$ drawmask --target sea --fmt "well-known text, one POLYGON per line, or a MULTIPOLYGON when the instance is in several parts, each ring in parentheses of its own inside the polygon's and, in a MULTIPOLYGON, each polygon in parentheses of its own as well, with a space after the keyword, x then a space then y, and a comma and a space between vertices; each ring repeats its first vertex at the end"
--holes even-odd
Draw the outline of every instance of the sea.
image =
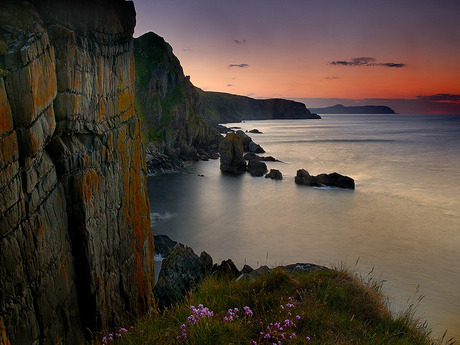
POLYGON ((279 181, 249 175, 232 175, 221 173, 218 159, 193 163, 178 171, 149 176, 148 183, 153 233, 166 235, 193 248, 196 253, 206 251, 217 262, 231 258, 240 269, 245 263, 255 268, 263 265, 274 266, 305 262, 334 267, 346 267, 367 281, 380 281, 392 311, 397 314, 415 306, 415 317, 428 322, 433 335, 439 338, 447 329, 447 336, 460 340, 460 115, 324 115, 318 120, 279 120, 249 121, 224 125, 245 130, 258 129, 262 134, 248 134, 266 150, 265 155, 274 157, 281 162, 267 162, 268 169, 279 169, 285 178, 279 181), (336 172, 352 177, 356 184, 356 190, 322 187, 316 188, 296 185, 294 181, 297 170, 303 168, 313 175, 336 172))

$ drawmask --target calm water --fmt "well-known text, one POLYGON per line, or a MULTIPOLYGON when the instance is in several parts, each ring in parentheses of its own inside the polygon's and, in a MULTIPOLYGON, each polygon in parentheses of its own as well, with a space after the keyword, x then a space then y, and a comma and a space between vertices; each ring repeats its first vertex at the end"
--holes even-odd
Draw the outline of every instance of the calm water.
POLYGON ((193 164, 183 171, 149 177, 149 191, 151 210, 157 220, 153 222, 153 234, 164 234, 193 248, 198 253, 205 249, 217 262, 231 257, 239 267, 246 263, 254 267, 264 264, 272 266, 297 262, 309 262, 327 265, 345 265, 353 267, 358 259, 357 271, 365 277, 374 267, 373 276, 386 280, 384 290, 389 297, 393 310, 398 311, 421 295, 425 296, 418 309, 418 316, 429 320, 437 337, 448 328, 448 335, 460 337, 460 116, 435 115, 324 115, 322 120, 249 121, 231 126, 240 126, 243 130, 258 129, 264 134, 252 134, 252 139, 282 163, 267 163, 268 167, 279 169, 284 175, 282 182, 248 175, 234 176, 221 174, 218 160, 193 164), (336 172, 353 177, 356 183, 356 191, 298 186, 294 183, 295 172, 302 167, 312 174, 336 172))

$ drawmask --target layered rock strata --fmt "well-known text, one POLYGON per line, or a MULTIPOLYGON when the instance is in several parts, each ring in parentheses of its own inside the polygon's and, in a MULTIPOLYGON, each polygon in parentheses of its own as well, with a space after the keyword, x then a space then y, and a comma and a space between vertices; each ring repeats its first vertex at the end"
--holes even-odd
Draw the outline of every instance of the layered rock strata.
POLYGON ((135 16, 133 3, 120 0, 72 1, 42 0, 29 3, 8 1, 2 9, 12 11, 12 21, 1 27, 1 38, 7 47, 0 61, 3 72, 0 81, 0 307, 7 339, 13 344, 74 344, 83 342, 86 330, 105 330, 120 325, 131 315, 146 313, 152 306, 152 291, 154 282, 153 239, 150 226, 145 159, 141 139, 140 124, 134 110, 134 63, 132 45, 135 16))

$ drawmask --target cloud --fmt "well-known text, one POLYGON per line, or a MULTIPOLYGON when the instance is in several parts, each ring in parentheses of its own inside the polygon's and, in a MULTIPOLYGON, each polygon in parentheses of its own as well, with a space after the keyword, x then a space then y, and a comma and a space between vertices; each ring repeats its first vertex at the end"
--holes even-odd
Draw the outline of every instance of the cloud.
POLYGON ((236 40, 233 41, 238 44, 243 44, 247 42, 247 40, 245 39, 241 40, 241 41, 236 39, 236 40))
POLYGON ((230 64, 229 63, 228 68, 237 67, 241 68, 245 68, 249 67, 249 64, 243 63, 241 64, 230 64))
POLYGON ((432 102, 449 103, 460 103, 460 94, 451 94, 439 93, 441 94, 429 95, 418 95, 417 98, 421 100, 432 102))
POLYGON ((341 78, 337 76, 328 76, 330 77, 325 77, 326 80, 336 80, 341 78))
POLYGON ((354 58, 349 61, 343 60, 339 60, 330 62, 331 65, 346 66, 368 67, 371 66, 378 66, 394 68, 399 68, 406 67, 406 64, 402 63, 394 63, 390 62, 384 63, 379 63, 375 58, 369 57, 357 57, 359 58, 354 58))

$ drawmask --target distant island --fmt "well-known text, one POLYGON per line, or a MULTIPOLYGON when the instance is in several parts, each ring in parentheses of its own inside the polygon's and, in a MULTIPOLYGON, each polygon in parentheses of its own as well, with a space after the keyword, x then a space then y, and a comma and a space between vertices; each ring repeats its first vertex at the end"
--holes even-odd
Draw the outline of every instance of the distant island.
POLYGON ((309 108, 310 112, 320 114, 396 114, 396 112, 391 108, 387 106, 376 106, 372 105, 360 106, 345 106, 341 104, 338 104, 333 106, 322 108, 309 108))

